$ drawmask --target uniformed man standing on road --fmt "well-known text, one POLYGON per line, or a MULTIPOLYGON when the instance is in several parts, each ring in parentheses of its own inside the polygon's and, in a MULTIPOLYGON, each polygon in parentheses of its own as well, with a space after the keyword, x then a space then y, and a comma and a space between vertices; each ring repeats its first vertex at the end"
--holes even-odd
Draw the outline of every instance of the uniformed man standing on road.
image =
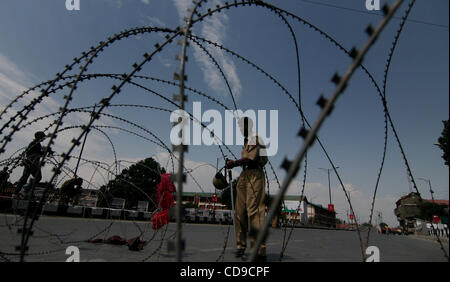
MULTIPOLYGON (((268 160, 265 151, 265 146, 260 137, 252 132, 253 124, 252 120, 248 117, 240 118, 238 123, 241 131, 244 137, 244 146, 242 152, 241 159, 237 160, 227 160, 226 166, 230 169, 241 165, 243 169, 237 184, 236 209, 236 217, 235 215, 237 248, 235 256, 244 258, 245 252, 247 245, 247 234, 249 233, 251 249, 253 248, 257 235, 255 231, 259 230, 263 226, 265 214, 265 177, 263 169, 268 160)), ((258 248, 258 252, 257 261, 266 262, 266 248, 264 242, 258 248)))
MULTIPOLYGON (((42 178, 41 169, 40 158, 44 155, 44 151, 41 144, 45 137, 45 133, 41 131, 35 132, 35 138, 28 146, 25 151, 25 158, 22 163, 24 167, 23 173, 17 184, 13 197, 19 196, 19 192, 20 194, 23 186, 26 193, 21 195, 23 196, 27 195, 30 191, 32 187, 32 182, 28 183, 28 185, 24 185, 27 183, 29 177, 32 175, 36 184, 38 184, 42 178)), ((53 152, 50 148, 48 154, 52 156, 53 152)))

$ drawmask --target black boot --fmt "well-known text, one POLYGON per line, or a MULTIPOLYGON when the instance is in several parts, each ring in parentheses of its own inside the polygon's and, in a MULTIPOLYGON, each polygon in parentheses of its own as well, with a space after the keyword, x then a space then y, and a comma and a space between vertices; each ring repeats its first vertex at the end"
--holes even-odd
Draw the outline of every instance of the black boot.
POLYGON ((243 257, 245 254, 245 249, 237 249, 234 253, 235 257, 238 258, 243 257))

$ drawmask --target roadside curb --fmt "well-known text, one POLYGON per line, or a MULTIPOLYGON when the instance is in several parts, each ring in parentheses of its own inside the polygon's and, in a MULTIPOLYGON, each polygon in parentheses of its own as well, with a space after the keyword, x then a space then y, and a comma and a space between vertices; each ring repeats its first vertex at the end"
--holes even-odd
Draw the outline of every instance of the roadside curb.
MULTIPOLYGON (((434 236, 416 235, 409 235, 413 238, 418 239, 425 240, 438 243, 437 238, 434 236)), ((449 239, 447 238, 439 237, 442 243, 445 244, 449 244, 449 239)))

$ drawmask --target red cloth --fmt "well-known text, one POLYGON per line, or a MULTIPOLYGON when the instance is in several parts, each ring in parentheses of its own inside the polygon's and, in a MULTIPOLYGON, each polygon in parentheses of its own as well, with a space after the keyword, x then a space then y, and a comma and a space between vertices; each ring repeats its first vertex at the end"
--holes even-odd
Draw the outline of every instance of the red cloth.
POLYGON ((169 211, 167 210, 163 210, 163 211, 154 213, 152 219, 152 228, 154 229, 158 229, 169 223, 170 219, 169 211))
POLYGON ((142 250, 145 244, 145 241, 143 241, 138 237, 136 237, 129 240, 128 240, 127 244, 129 248, 129 250, 134 251, 138 251, 142 250))
POLYGON ((87 242, 92 243, 102 243, 105 241, 103 239, 99 238, 95 239, 91 239, 87 242))
POLYGON ((177 191, 176 190, 175 185, 171 182, 170 178, 170 174, 162 174, 160 183, 157 186, 157 201, 161 209, 164 210, 168 209, 174 205, 174 198, 172 194, 172 193, 177 191))
POLYGON ((110 237, 106 240, 106 244, 107 243, 115 245, 123 245, 127 244, 127 243, 126 239, 116 235, 110 237))
POLYGON ((172 193, 176 191, 175 185, 171 182, 170 175, 166 173, 161 175, 161 180, 157 187, 157 202, 161 211, 154 213, 152 219, 153 226, 151 227, 154 229, 159 229, 170 221, 169 208, 174 207, 174 197, 172 193))
POLYGON ((104 243, 116 245, 124 245, 127 243, 126 239, 121 237, 117 235, 114 235, 105 240, 104 240, 100 238, 88 240, 89 243, 104 243))

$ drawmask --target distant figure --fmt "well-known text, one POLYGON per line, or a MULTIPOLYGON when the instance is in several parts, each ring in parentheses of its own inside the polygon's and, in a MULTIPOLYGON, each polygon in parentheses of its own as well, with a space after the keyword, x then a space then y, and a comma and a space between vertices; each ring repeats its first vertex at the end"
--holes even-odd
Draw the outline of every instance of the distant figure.
POLYGON ((382 234, 382 231, 380 225, 378 225, 376 226, 377 232, 378 234, 382 234))
POLYGON ((63 183, 60 190, 59 203, 62 204, 67 205, 70 203, 73 205, 77 205, 81 194, 82 188, 83 179, 76 176, 73 178, 68 180, 63 183))
MULTIPOLYGON (((45 136, 45 132, 39 131, 35 133, 35 139, 30 143, 26 149, 25 153, 25 157, 22 162, 22 166, 24 166, 23 174, 17 184, 13 197, 17 197, 20 193, 23 196, 21 192, 23 186, 25 189, 25 194, 28 194, 32 186, 32 181, 24 187, 27 182, 30 175, 32 175, 36 184, 39 183, 42 178, 41 171, 41 165, 39 164, 40 158, 45 154, 40 143, 44 140, 45 136)), ((50 149, 48 154, 52 155, 53 153, 50 149)))
POLYGON ((9 168, 5 166, 1 172, 0 170, 0 191, 4 191, 2 190, 7 186, 8 180, 10 175, 8 171, 9 168))

